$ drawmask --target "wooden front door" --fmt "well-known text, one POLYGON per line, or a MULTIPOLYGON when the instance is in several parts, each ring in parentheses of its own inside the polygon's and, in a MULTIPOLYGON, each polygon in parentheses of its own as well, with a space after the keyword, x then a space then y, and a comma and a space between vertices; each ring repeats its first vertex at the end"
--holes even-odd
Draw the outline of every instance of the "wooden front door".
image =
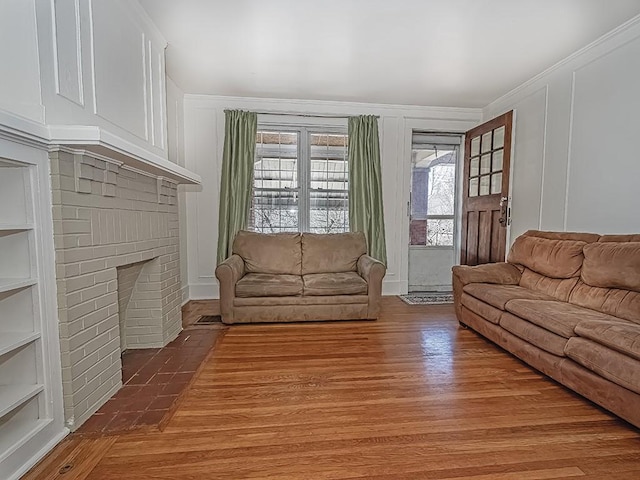
POLYGON ((483 124, 467 132, 465 142, 461 245, 461 265, 473 265, 504 261, 506 249, 506 231, 509 220, 508 215, 509 181, 512 123, 513 112, 510 111, 483 124))

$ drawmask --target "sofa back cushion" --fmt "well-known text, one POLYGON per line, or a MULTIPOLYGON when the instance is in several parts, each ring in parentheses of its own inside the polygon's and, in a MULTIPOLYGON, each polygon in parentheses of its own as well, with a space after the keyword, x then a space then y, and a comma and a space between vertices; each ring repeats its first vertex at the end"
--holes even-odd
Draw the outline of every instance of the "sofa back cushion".
POLYGON ((593 233, 575 232, 539 231, 541 230, 528 230, 522 236, 529 236, 555 240, 569 240, 582 241, 589 243, 600 241, 602 237, 601 235, 593 233))
POLYGON ((534 236, 524 235, 517 238, 510 250, 508 258, 509 263, 521 265, 541 275, 553 278, 564 279, 579 276, 583 260, 583 248, 587 242, 576 240, 548 239, 534 236))
POLYGON ((583 282, 591 286, 606 288, 618 288, 640 292, 640 242, 626 242, 601 242, 588 245, 584 249, 584 261, 581 276, 583 282))
POLYGON ((286 233, 268 234, 245 231, 240 231, 234 240, 233 247, 233 253, 242 257, 245 263, 245 268, 248 273, 280 274, 301 275, 302 254, 301 249, 301 235, 297 233, 286 233))
POLYGON ((356 271, 358 258, 367 252, 366 240, 363 232, 328 234, 318 234, 306 233, 302 234, 302 274, 329 273, 356 271))
POLYGON ((579 276, 566 279, 551 278, 533 271, 525 267, 520 278, 519 285, 525 288, 543 293, 562 301, 568 301, 571 292, 579 280, 579 276))

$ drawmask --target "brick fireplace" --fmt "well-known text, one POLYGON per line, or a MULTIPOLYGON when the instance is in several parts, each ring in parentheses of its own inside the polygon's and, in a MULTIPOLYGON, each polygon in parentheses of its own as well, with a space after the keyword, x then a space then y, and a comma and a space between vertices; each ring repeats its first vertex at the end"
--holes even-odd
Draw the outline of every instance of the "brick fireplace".
POLYGON ((65 418, 66 423, 72 430, 81 424, 122 386, 121 353, 123 349, 162 347, 175 338, 181 330, 181 302, 178 225, 177 185, 172 181, 145 173, 113 160, 91 153, 60 149, 50 153, 53 206, 54 234, 65 418))

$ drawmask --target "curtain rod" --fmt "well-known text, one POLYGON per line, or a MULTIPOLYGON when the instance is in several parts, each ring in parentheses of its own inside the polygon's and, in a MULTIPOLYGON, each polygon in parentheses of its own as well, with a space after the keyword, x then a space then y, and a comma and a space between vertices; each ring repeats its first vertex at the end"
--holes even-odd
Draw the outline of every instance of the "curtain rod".
MULTIPOLYGON (((318 118, 341 119, 348 119, 351 117, 357 115, 343 115, 321 114, 310 114, 291 112, 285 112, 263 111, 256 111, 255 113, 259 115, 264 115, 287 116, 293 116, 311 118, 318 118)), ((372 115, 376 118, 380 117, 376 115, 372 115)))

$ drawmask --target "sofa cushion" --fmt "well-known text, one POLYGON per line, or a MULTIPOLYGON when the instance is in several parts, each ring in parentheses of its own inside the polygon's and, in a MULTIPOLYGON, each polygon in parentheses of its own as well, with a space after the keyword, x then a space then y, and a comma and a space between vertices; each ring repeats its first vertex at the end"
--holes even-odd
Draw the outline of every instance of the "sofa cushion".
POLYGON ((615 317, 622 318, 640 324, 640 292, 636 292, 622 289, 594 287, 579 281, 576 286, 572 291, 569 298, 570 303, 611 315, 615 317))
POLYGON ((593 233, 575 232, 542 231, 540 230, 528 230, 523 235, 555 240, 571 240, 582 241, 589 243, 600 241, 602 237, 601 235, 593 233))
POLYGON ((282 274, 301 275, 301 235, 297 233, 288 233, 266 234, 256 232, 240 231, 234 240, 233 247, 233 253, 242 257, 245 263, 245 268, 248 273, 282 274))
POLYGON ((583 241, 569 240, 555 240, 530 236, 521 236, 516 239, 510 250, 508 258, 509 263, 522 265, 542 275, 554 278, 568 278, 579 276, 583 260, 583 247, 587 244, 583 241))
POLYGON ((567 342, 565 349, 565 355, 586 368, 619 385, 640 394, 640 362, 636 359, 588 339, 580 337, 572 337, 567 342))
POLYGON ((592 286, 606 288, 618 288, 640 292, 640 242, 600 242, 585 246, 584 251, 585 257, 581 277, 583 282, 592 286))
POLYGON ((585 320, 576 326, 575 331, 578 335, 637 359, 640 360, 640 326, 629 322, 625 322, 621 320, 612 322, 610 321, 585 320))
POLYGON ((492 306, 466 293, 463 293, 461 299, 462 305, 491 323, 498 324, 503 311, 492 306))
POLYGON ((537 292, 515 285, 500 285, 492 284, 477 283, 464 286, 463 291, 474 297, 487 303, 499 309, 504 310, 507 302, 514 299, 552 300, 553 298, 542 293, 537 292))
POLYGON ((251 273, 246 275, 236 283, 236 297, 259 297, 282 296, 291 296, 302 295, 303 291, 303 286, 302 277, 298 275, 285 275, 287 274, 278 275, 259 273, 251 273))
POLYGON ((338 273, 328 273, 308 274, 303 276, 304 290, 304 296, 310 296, 339 295, 366 295, 368 290, 367 282, 355 272, 342 272, 338 273))
POLYGON ((321 273, 354 272, 357 270, 357 264, 359 257, 367 252, 366 240, 362 232, 354 233, 330 234, 320 234, 304 233, 301 240, 302 248, 302 275, 321 273))
POLYGON ((501 327, 518 337, 541 349, 558 356, 565 356, 564 349, 567 342, 567 338, 558 335, 509 313, 505 312, 501 315, 500 324, 501 327))
POLYGON ((610 316, 602 313, 563 302, 555 301, 548 301, 518 299, 509 301, 506 305, 506 310, 528 321, 565 338, 569 338, 576 335, 574 331, 575 327, 581 322, 585 320, 616 321, 617 317, 610 316))
POLYGON ((566 279, 561 279, 553 278, 542 275, 527 268, 525 268, 520 278, 519 285, 525 288, 546 294, 564 302, 568 300, 571 292, 579 280, 579 276, 566 279))

